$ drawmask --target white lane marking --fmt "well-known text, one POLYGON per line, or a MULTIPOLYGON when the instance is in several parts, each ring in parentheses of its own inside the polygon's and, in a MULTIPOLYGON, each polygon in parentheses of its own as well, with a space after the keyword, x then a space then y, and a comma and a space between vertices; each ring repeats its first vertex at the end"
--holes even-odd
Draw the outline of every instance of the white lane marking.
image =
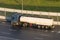
POLYGON ((21 40, 21 39, 9 38, 11 37, 0 36, 0 40, 21 40))

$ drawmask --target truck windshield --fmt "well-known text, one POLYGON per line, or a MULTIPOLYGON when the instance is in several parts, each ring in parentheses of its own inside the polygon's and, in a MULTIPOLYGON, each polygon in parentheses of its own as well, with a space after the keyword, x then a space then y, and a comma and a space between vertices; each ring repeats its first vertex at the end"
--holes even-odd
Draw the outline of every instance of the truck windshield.
POLYGON ((12 19, 12 21, 18 21, 18 16, 13 16, 12 19))

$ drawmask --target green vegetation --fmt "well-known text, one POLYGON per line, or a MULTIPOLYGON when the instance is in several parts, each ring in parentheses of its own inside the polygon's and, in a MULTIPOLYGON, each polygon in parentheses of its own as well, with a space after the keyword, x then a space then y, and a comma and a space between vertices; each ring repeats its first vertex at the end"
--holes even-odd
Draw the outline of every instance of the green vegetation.
MULTIPOLYGON (((24 10, 29 10, 42 11, 51 11, 56 12, 60 12, 60 0, 24 0, 23 2, 24 8, 23 6, 24 10)), ((18 9, 22 9, 22 5, 20 4, 22 4, 22 0, 0 0, 0 7, 2 7, 13 8, 18 9)))

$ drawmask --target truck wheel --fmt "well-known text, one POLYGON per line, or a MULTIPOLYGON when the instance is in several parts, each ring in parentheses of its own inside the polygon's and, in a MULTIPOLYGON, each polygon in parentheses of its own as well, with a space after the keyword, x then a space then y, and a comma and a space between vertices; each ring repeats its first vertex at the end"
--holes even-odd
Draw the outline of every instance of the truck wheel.
POLYGON ((27 23, 23 23, 23 27, 26 28, 27 27, 27 23))

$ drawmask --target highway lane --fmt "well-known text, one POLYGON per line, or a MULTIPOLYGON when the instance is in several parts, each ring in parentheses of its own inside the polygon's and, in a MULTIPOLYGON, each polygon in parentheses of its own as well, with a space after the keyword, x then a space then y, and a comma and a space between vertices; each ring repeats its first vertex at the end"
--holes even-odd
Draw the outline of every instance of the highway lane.
POLYGON ((4 22, 0 22, 0 40, 60 40, 60 26, 56 26, 55 29, 51 30, 46 30, 36 29, 30 28, 22 29, 24 28, 17 30, 19 29, 12 29, 10 23, 4 22))

